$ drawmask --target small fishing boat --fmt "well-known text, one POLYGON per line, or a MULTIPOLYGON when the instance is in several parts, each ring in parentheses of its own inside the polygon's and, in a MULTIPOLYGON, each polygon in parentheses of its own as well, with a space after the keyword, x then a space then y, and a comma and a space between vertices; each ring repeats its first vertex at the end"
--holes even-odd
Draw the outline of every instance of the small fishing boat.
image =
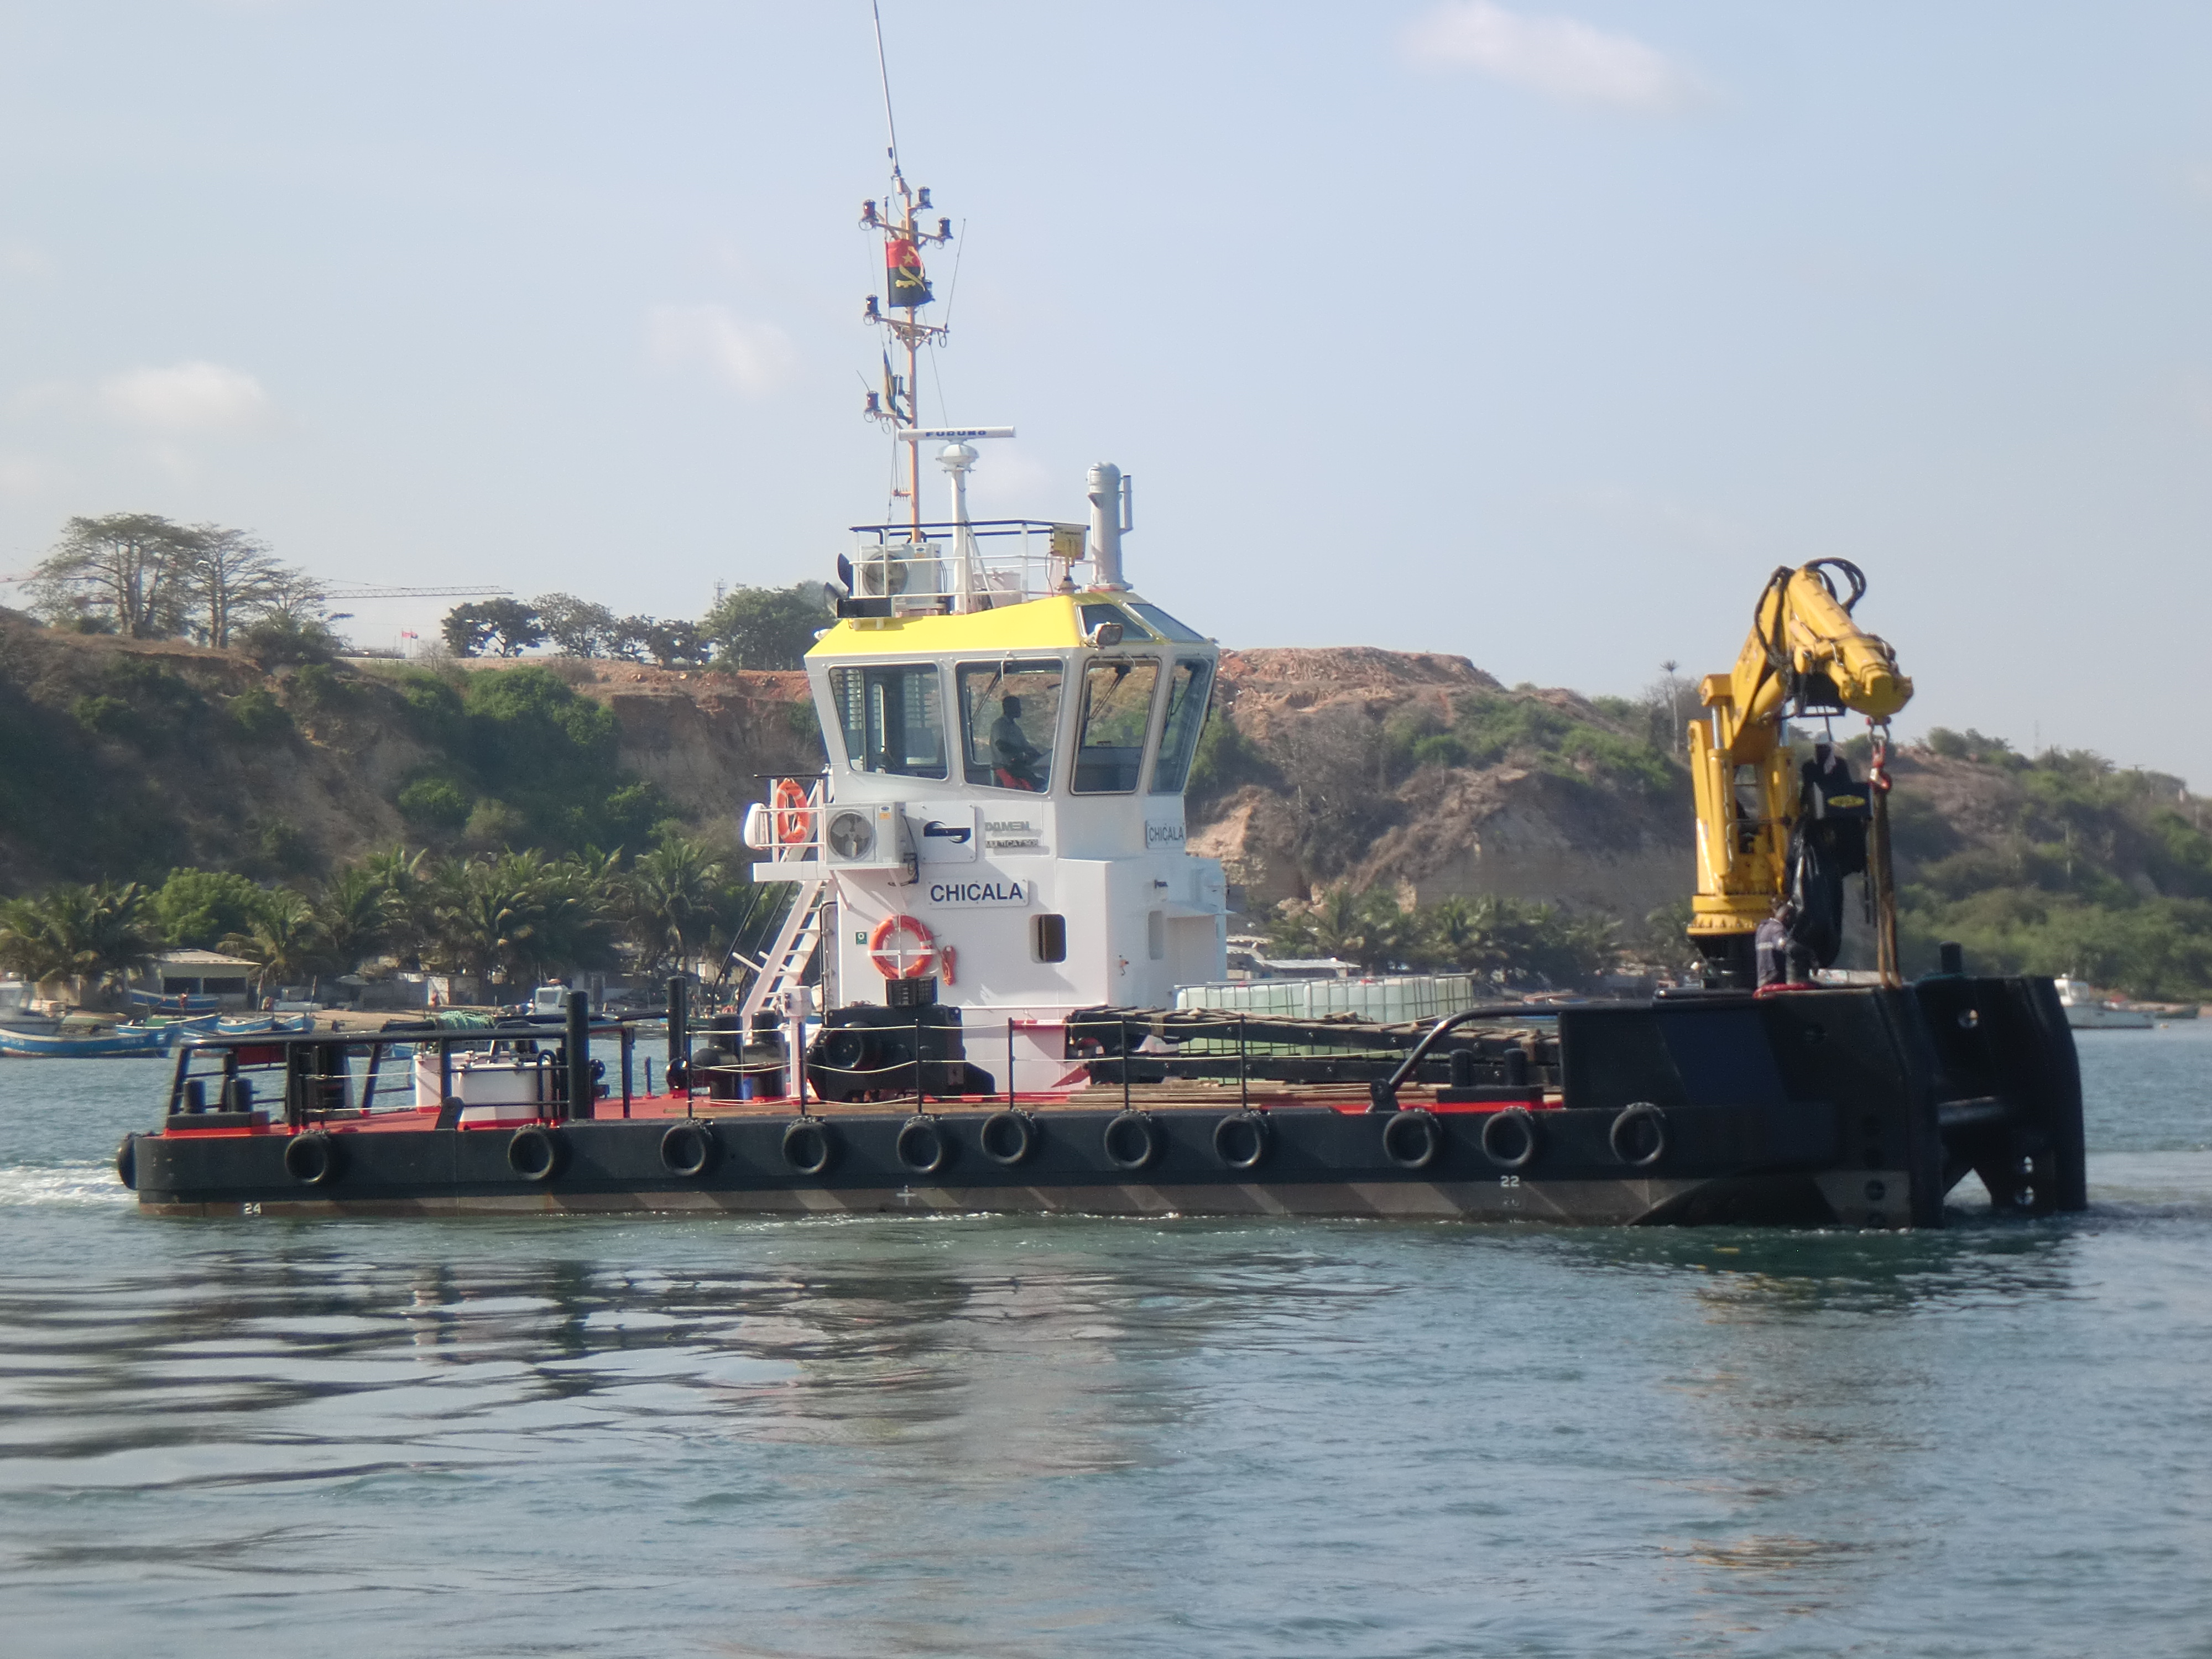
POLYGON ((2131 1006, 2106 996, 2085 982, 2069 977, 2059 977, 2053 981, 2069 1028, 2079 1030, 2147 1030, 2154 1028, 2156 1018, 2151 1010, 2131 1006))
POLYGON ((169 1054, 180 1032, 174 1027, 121 1025, 84 1035, 41 1034, 0 1029, 0 1056, 68 1059, 159 1057, 169 1054))
POLYGON ((294 1033, 313 1030, 314 1024, 313 1015, 281 1016, 270 1013, 223 1019, 215 1021, 214 1029, 222 1036, 240 1036, 272 1033, 294 1033))
POLYGON ((164 993, 131 988, 125 994, 127 1000, 135 1006, 149 1013, 184 1016, 212 1014, 219 1011, 222 1000, 214 995, 200 995, 181 993, 164 993))
POLYGON ((35 988, 21 980, 0 981, 0 1032, 15 1032, 38 1035, 52 1035, 60 1030, 61 1021, 58 1017, 38 1012, 32 1006, 35 988))

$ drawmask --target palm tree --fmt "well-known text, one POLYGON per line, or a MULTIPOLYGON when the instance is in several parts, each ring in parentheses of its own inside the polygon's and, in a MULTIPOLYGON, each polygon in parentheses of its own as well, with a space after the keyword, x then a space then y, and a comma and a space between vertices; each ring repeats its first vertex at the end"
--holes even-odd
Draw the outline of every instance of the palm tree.
POLYGON ((617 961, 611 929, 625 879, 619 867, 619 853, 605 854, 588 848, 585 854, 566 859, 545 869, 540 882, 544 913, 533 940, 532 958, 540 980, 558 970, 613 967, 617 961))
POLYGON ((269 981, 300 981, 313 973, 325 957, 328 942, 318 921, 315 908, 302 895, 284 888, 267 893, 245 930, 225 937, 220 947, 226 952, 255 963, 257 987, 265 995, 269 981))
POLYGON ((629 880, 628 904, 630 936, 641 952, 641 966, 648 971, 672 962, 678 969, 688 967, 714 931, 723 907, 724 866, 704 842, 671 834, 653 850, 636 860, 629 880))
POLYGON ((150 893, 136 883, 118 885, 56 886, 38 897, 18 899, 0 906, 0 965, 35 981, 66 978, 81 1001, 87 987, 100 989, 150 961, 158 944, 150 909, 150 893))
POLYGON ((392 891, 366 863, 346 867, 325 882, 313 902, 313 919, 330 960, 338 970, 349 972, 383 946, 392 929, 396 900, 392 891))
POLYGON ((445 969, 472 976, 486 985, 509 978, 532 953, 532 938, 543 918, 544 866, 541 856, 530 854, 505 855, 498 859, 447 860, 436 866, 430 879, 428 902, 428 954, 445 969))
POLYGON ((397 955, 404 965, 417 965, 428 933, 428 883, 423 869, 428 850, 421 848, 410 854, 402 847, 394 846, 367 854, 359 866, 387 895, 385 946, 397 955))

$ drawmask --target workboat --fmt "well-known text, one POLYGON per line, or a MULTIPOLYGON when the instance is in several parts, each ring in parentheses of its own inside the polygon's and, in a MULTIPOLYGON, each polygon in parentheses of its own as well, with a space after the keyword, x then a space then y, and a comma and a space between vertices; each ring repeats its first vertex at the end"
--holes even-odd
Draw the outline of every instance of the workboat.
POLYGON ((2053 982, 2069 1027, 2078 1030, 2148 1030, 2154 1027, 2157 1018, 2151 1010, 2130 1006, 2104 995, 2082 981, 2062 976, 2053 982))
MULTIPOLYGON (((428 1022, 371 1033, 204 1033, 181 1042, 160 1127, 124 1142, 118 1170, 148 1211, 184 1214, 623 1211, 840 1212, 1015 1212, 1929 1225, 1970 1170, 2002 1207, 2039 1212, 2084 1204, 2079 1084, 2067 1021, 2050 981, 1942 974, 1907 985, 1886 951, 1879 983, 1822 989, 1799 973, 1757 987, 1739 972, 1761 919, 1795 863, 1760 851, 1795 802, 1721 788, 1698 821, 1711 985, 1628 1004, 1512 1000, 1469 979, 1456 1006, 1407 1018, 1316 1015, 1193 994, 1226 979, 1228 901, 1222 865, 1186 847, 1185 787, 1216 682, 1216 642, 1131 581, 1123 551, 1134 526, 1131 481, 1111 463, 1090 469, 1081 521, 970 519, 966 480, 1002 427, 926 427, 915 404, 918 351, 939 343, 921 253, 951 234, 900 172, 894 144, 889 191, 861 215, 884 243, 885 283, 865 314, 888 331, 884 384, 867 399, 902 456, 901 514, 853 531, 805 672, 828 753, 820 775, 771 779, 743 820, 757 881, 788 887, 789 904, 736 1010, 695 1029, 683 979, 670 983, 664 1053, 642 1053, 636 1022, 596 1017, 580 992, 560 1015, 463 1030, 428 1022), (925 451, 947 475, 949 517, 922 515, 925 451)), ((1878 659, 1808 566, 1769 592, 1811 642, 1780 666, 1713 678, 1701 766, 1764 775, 1794 781, 1773 684, 1809 693, 1815 663, 1878 659)), ((1887 714, 1910 683, 1861 675, 1832 695, 1887 714)), ((1852 810, 1828 773, 1820 811, 1852 810)))

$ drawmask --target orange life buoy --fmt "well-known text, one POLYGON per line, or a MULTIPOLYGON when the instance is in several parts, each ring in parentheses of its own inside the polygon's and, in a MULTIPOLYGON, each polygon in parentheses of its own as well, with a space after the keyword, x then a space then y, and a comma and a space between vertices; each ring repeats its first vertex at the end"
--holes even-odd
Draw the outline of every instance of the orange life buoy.
POLYGON ((935 964, 936 949, 933 936, 925 924, 909 915, 896 913, 879 922, 870 935, 869 947, 874 963, 886 980, 927 976, 935 964))
POLYGON ((785 778, 777 780, 771 795, 778 840, 786 845, 797 844, 810 841, 810 806, 806 789, 795 779, 785 778))

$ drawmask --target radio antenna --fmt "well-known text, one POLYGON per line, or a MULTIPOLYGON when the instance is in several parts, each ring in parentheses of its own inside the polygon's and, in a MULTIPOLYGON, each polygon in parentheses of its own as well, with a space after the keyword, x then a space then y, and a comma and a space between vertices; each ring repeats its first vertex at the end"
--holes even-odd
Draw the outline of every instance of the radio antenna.
POLYGON ((896 177, 899 170, 895 122, 883 33, 879 0, 872 0, 875 38, 886 121, 888 141, 887 154, 896 177))

